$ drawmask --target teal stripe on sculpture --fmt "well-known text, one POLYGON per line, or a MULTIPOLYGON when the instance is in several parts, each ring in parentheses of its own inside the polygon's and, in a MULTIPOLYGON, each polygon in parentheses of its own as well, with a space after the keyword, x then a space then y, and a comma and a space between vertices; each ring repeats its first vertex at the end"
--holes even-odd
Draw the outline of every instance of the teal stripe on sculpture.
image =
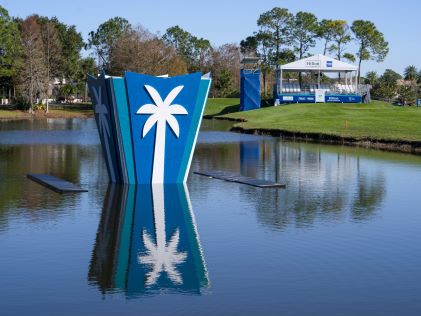
POLYGON ((122 219, 123 221, 121 225, 119 242, 117 254, 117 258, 114 284, 116 288, 125 288, 126 284, 126 274, 128 269, 128 265, 130 256, 130 248, 132 232, 133 218, 135 203, 136 185, 129 185, 124 187, 124 197, 128 197, 124 201, 124 212, 122 215, 122 219))
POLYGON ((191 152, 187 150, 184 153, 178 177, 178 182, 183 183, 186 181, 192 157, 194 152, 195 144, 200 127, 202 117, 205 106, 204 103, 206 103, 209 89, 211 83, 211 79, 204 79, 202 78, 200 83, 198 96, 196 101, 194 114, 192 119, 194 123, 189 131, 188 138, 186 142, 186 148, 192 148, 191 152))
POLYGON ((131 126, 129 114, 128 105, 125 82, 123 78, 112 78, 117 109, 119 119, 124 153, 126 164, 128 179, 129 184, 136 184, 135 172, 135 168, 133 154, 133 149, 131 131, 131 126))

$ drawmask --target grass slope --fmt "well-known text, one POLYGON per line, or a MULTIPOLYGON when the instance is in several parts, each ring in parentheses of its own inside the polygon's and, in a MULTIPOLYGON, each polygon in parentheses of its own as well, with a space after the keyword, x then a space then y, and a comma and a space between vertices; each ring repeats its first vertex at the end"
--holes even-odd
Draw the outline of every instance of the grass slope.
POLYGON ((245 121, 234 125, 246 130, 276 130, 299 133, 312 133, 360 139, 398 141, 421 141, 421 108, 411 107, 397 107, 384 102, 374 101, 369 104, 293 104, 275 107, 270 107, 239 113, 237 107, 238 99, 209 99, 207 112, 212 116, 245 121))

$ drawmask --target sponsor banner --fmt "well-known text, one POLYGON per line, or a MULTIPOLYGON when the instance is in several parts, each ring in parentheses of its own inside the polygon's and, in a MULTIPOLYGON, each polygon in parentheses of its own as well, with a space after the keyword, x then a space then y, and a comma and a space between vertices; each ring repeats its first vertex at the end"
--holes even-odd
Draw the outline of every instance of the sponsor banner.
MULTIPOLYGON (((362 97, 358 95, 325 95, 323 102, 330 103, 362 103, 362 97)), ((281 103, 316 103, 316 95, 281 95, 283 94, 277 96, 281 103)))
POLYGON ((361 103, 362 101, 362 97, 358 95, 335 95, 333 96, 326 96, 325 101, 325 102, 330 103, 361 103))
POLYGON ((309 60, 305 61, 305 63, 306 68, 307 67, 314 68, 320 68, 321 64, 322 63, 318 60, 309 60))

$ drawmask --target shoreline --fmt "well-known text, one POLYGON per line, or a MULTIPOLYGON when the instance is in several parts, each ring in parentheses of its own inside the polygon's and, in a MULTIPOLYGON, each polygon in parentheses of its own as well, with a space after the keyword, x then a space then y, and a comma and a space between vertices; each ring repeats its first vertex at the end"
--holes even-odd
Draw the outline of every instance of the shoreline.
POLYGON ((277 137, 287 140, 301 141, 324 144, 343 145, 355 147, 368 148, 385 151, 407 153, 418 155, 421 155, 421 141, 406 141, 378 139, 346 137, 319 133, 293 132, 288 130, 259 128, 245 128, 240 126, 236 126, 235 123, 246 122, 248 120, 227 117, 213 116, 204 116, 203 119, 220 120, 230 121, 234 123, 230 130, 230 131, 239 133, 277 137))
MULTIPOLYGON (((244 134, 263 135, 281 138, 287 140, 300 141, 324 144, 343 145, 355 147, 368 148, 385 151, 406 153, 418 155, 421 155, 421 141, 390 140, 384 139, 347 137, 322 133, 300 132, 295 132, 288 130, 265 128, 245 128, 234 124, 248 121, 245 119, 211 115, 204 115, 202 119, 217 120, 223 120, 233 122, 230 131, 244 134)), ((47 114, 43 111, 38 111, 34 114, 22 111, 18 111, 17 115, 5 116, 1 116, 2 109, 0 112, 0 122, 5 121, 41 119, 53 118, 54 119, 64 119, 81 118, 79 119, 93 118, 94 114, 92 110, 84 111, 74 111, 53 109, 47 114)))
POLYGON ((54 118, 59 119, 84 118, 89 118, 94 117, 94 113, 93 113, 92 109, 50 109, 49 113, 46 113, 42 110, 35 111, 35 113, 31 114, 26 111, 18 110, 6 110, 0 109, 0 122, 5 121, 23 120, 40 119, 54 118))

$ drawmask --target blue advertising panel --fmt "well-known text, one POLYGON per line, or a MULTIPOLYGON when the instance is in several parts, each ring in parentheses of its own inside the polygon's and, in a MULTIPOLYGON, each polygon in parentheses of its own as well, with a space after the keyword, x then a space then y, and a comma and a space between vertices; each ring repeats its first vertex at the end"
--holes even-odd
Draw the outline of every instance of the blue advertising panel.
MULTIPOLYGON (((204 104, 203 99, 200 107, 196 105, 198 99, 201 82, 201 73, 197 73, 169 78, 163 78, 129 72, 125 72, 125 77, 129 102, 129 110, 131 122, 137 183, 143 184, 148 183, 176 183, 185 177, 186 167, 183 161, 185 150, 189 153, 193 150, 193 144, 189 140, 194 139, 199 127, 200 117, 204 104)), ((201 94, 202 99, 208 96, 201 94)))
POLYGON ((280 103, 315 103, 315 95, 293 95, 289 94, 287 95, 283 95, 279 94, 278 97, 280 103))
POLYGON ((163 76, 159 77, 127 72, 125 78, 115 77, 107 77, 103 74, 97 78, 89 76, 88 83, 91 93, 100 137, 108 172, 112 183, 118 182, 131 184, 162 183, 185 183, 187 178, 211 82, 210 73, 203 76, 199 73, 174 77, 163 76))
POLYGON ((326 103, 361 103, 362 101, 362 97, 358 95, 326 95, 325 100, 326 103))
POLYGON ((246 111, 260 108, 261 101, 260 88, 260 70, 255 70, 253 71, 242 69, 240 73, 240 111, 246 111))
MULTIPOLYGON (((278 99, 280 104, 297 103, 315 103, 316 100, 315 95, 309 94, 278 94, 278 99)), ((363 98, 359 95, 325 95, 325 103, 361 103, 363 98)))

